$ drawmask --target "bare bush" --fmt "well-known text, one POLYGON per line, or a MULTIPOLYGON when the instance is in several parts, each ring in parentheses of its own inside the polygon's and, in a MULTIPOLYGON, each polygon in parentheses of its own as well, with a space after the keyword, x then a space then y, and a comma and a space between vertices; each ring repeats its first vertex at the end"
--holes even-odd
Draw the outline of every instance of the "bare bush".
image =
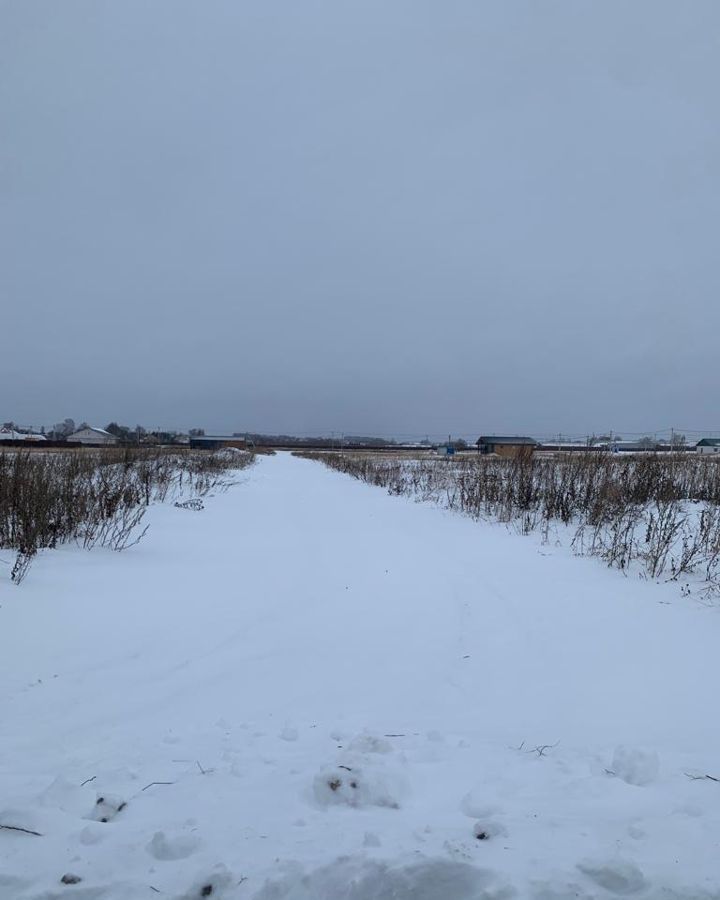
POLYGON ((145 511, 151 502, 160 502, 190 493, 197 499, 212 490, 225 490, 232 482, 233 473, 252 464, 252 454, 151 448, 110 448, 95 450, 84 449, 60 452, 0 451, 0 548, 17 552, 10 579, 20 584, 38 551, 74 540, 87 550, 100 545, 120 552, 137 543, 148 530, 142 525, 145 511))

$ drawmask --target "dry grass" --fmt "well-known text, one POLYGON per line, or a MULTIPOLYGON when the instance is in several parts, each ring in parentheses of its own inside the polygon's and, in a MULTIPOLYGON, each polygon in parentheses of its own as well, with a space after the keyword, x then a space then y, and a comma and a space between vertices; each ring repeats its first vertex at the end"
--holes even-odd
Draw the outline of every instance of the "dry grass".
POLYGON ((552 526, 570 528, 572 546, 577 553, 595 555, 626 572, 635 565, 647 578, 685 581, 684 590, 689 591, 689 575, 705 594, 720 593, 720 460, 685 454, 645 454, 626 458, 599 452, 547 457, 528 454, 509 459, 490 457, 421 458, 405 459, 375 454, 338 453, 300 454, 396 494, 436 502, 474 517, 488 517, 512 524, 525 534, 539 529, 548 540, 552 526))
POLYGON ((142 522, 146 508, 151 502, 162 501, 184 494, 202 496, 212 488, 228 484, 232 472, 252 463, 252 454, 223 451, 215 452, 166 449, 123 448, 87 449, 42 453, 36 450, 0 451, 0 548, 17 551, 10 578, 18 584, 24 577, 38 550, 73 541, 88 549, 98 545, 121 551, 140 540, 144 533, 142 522))

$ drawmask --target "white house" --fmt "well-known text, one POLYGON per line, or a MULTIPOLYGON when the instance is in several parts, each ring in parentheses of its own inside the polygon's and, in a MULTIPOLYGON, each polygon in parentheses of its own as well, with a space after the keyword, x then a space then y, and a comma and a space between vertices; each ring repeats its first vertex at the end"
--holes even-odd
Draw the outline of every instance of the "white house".
POLYGON ((118 439, 113 435, 104 429, 88 426, 68 436, 67 441, 73 443, 93 445, 114 445, 118 443, 118 439))
POLYGON ((704 438, 697 443, 696 448, 696 452, 700 454, 705 454, 720 453, 720 438, 704 438))
POLYGON ((12 429, 0 428, 0 440, 11 441, 35 441, 40 442, 46 440, 45 436, 41 434, 29 432, 19 432, 12 429))

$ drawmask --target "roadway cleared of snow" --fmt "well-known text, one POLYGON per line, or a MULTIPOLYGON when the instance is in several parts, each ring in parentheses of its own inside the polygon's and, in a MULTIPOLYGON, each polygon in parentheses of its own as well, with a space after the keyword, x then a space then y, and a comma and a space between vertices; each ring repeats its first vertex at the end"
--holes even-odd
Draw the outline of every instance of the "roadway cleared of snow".
POLYGON ((720 782, 694 776, 720 776, 719 677, 720 611, 681 597, 676 587, 633 580, 532 538, 389 495, 311 462, 282 455, 262 459, 226 493, 209 498, 203 511, 155 506, 146 540, 123 554, 66 547, 41 555, 20 588, 0 582, 0 827, 0 838, 0 898, 7 900, 190 898, 281 900, 480 900, 484 898, 720 898, 720 782))

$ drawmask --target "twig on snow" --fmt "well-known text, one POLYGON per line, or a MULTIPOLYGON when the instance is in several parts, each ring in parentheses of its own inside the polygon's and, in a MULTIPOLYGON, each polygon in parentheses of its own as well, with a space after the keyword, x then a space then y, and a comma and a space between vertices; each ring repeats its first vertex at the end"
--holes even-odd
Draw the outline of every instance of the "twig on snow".
POLYGON ((196 763, 201 773, 205 776, 206 772, 201 765, 197 759, 196 762, 196 763))
POLYGON ((91 776, 93 777, 89 778, 82 782, 80 786, 84 786, 89 783, 93 781, 98 777, 96 776, 91 776))
POLYGON ((690 778, 692 780, 710 780, 716 782, 720 782, 720 778, 708 774, 698 775, 694 775, 689 773, 685 773, 686 777, 690 778))
POLYGON ((146 790, 151 787, 155 785, 172 785, 177 782, 169 782, 155 781, 150 783, 141 789, 141 792, 146 790))
POLYGON ((10 825, 0 824, 0 829, 16 831, 36 836, 43 836, 42 834, 36 831, 17 826, 10 825))
POLYGON ((555 748, 559 744, 559 740, 553 744, 539 745, 529 750, 525 751, 527 753, 537 753, 538 757, 539 758, 544 756, 547 750, 555 748))

